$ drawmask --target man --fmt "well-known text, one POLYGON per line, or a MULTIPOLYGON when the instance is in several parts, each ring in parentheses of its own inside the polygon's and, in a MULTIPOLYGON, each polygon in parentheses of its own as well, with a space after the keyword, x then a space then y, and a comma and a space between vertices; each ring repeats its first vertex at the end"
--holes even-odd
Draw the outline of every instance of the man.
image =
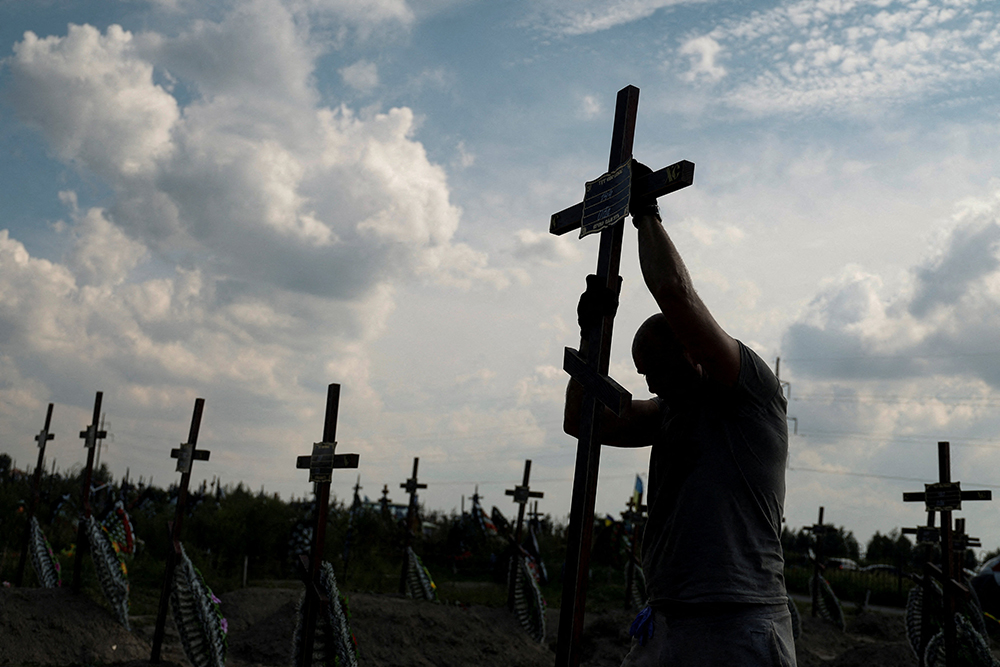
MULTIPOLYGON (((619 418, 606 409, 601 419, 600 442, 619 447, 651 446, 647 523, 643 537, 642 558, 649 604, 630 629, 633 645, 622 667, 662 665, 796 665, 784 580, 780 536, 785 488, 784 471, 787 455, 786 403, 776 378, 759 356, 721 328, 695 291, 687 269, 662 224, 655 202, 634 201, 631 208, 638 235, 639 263, 646 284, 661 312, 649 317, 636 333, 632 348, 634 364, 656 398, 637 401, 619 418)), ((617 307, 617 296, 590 278, 578 310, 585 340, 588 327, 599 326, 604 313, 617 307)), ((576 436, 583 388, 571 379, 567 392, 564 429, 576 436)), ((634 178, 649 169, 634 162, 634 178)))

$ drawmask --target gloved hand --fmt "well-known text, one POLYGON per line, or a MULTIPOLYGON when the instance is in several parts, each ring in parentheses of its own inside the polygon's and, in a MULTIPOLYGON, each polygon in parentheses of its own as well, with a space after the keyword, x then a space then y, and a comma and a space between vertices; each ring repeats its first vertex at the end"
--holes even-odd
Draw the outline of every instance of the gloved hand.
POLYGON ((613 290, 605 286, 599 276, 592 274, 586 277, 587 287, 579 301, 577 310, 581 336, 586 339, 592 328, 600 326, 605 315, 613 317, 617 311, 622 280, 620 275, 617 279, 617 284, 613 290))
POLYGON ((643 177, 653 172, 650 168, 637 160, 633 159, 631 180, 633 189, 630 199, 629 209, 633 219, 633 223, 636 216, 649 212, 658 216, 659 214, 656 198, 642 195, 636 192, 635 187, 637 182, 643 177))

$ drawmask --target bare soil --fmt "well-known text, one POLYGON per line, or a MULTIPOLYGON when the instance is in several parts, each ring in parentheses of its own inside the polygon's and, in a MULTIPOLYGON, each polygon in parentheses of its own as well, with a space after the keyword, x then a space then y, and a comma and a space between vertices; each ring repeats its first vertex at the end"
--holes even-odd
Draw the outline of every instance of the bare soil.
MULTIPOLYGON (((352 593, 350 597, 351 622, 361 653, 361 664, 382 667, 469 667, 549 667, 553 664, 558 610, 548 609, 549 637, 544 645, 533 642, 505 609, 425 603, 392 596, 352 593)), ((105 608, 83 595, 75 595, 67 590, 0 589, 0 665, 52 666, 118 664, 134 667, 148 664, 154 617, 132 617, 132 632, 125 631, 105 608)), ((907 667, 917 664, 905 638, 902 615, 870 612, 850 618, 846 634, 809 615, 804 606, 802 635, 795 646, 800 667, 907 667)), ((290 648, 300 590, 285 588, 247 588, 222 595, 223 609, 230 625, 228 665, 238 667, 290 665, 290 648)), ((617 667, 629 649, 627 630, 633 615, 622 610, 589 615, 583 639, 586 667, 617 667)), ((169 620, 162 658, 169 665, 188 666, 172 624, 169 620)))

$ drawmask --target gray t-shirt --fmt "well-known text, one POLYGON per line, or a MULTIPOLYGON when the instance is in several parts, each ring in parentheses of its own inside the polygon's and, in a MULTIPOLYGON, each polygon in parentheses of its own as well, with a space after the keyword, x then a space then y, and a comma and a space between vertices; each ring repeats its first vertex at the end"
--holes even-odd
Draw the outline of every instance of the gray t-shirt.
POLYGON ((786 602, 780 537, 784 503, 787 450, 786 401, 775 376, 757 354, 740 342, 740 373, 734 388, 704 385, 690 401, 677 406, 662 406, 663 421, 651 448, 648 503, 649 515, 643 538, 642 555, 648 595, 653 606, 679 602, 729 602, 774 604, 786 602))

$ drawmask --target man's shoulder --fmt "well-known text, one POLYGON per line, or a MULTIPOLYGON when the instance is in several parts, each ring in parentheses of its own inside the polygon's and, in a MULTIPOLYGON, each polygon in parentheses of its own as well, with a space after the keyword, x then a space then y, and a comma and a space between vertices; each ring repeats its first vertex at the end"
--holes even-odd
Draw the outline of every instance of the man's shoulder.
POLYGON ((736 341, 740 350, 740 371, 736 386, 737 390, 748 395, 757 402, 763 404, 778 400, 784 408, 785 400, 781 391, 780 382, 767 364, 754 350, 738 339, 736 341))

